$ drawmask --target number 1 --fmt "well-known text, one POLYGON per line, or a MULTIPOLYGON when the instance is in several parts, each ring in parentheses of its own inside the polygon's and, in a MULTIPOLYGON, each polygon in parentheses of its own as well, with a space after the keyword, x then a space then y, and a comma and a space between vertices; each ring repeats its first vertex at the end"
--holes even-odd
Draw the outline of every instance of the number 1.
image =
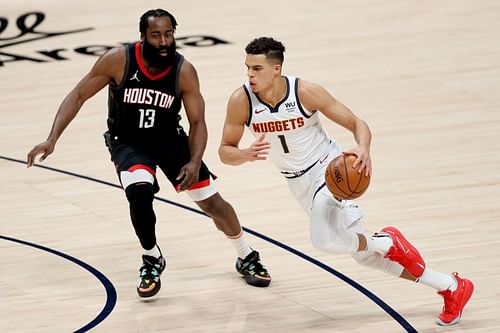
POLYGON ((278 137, 280 140, 281 144, 283 148, 284 153, 286 154, 290 152, 289 149, 285 140, 285 136, 283 135, 278 135, 278 137))

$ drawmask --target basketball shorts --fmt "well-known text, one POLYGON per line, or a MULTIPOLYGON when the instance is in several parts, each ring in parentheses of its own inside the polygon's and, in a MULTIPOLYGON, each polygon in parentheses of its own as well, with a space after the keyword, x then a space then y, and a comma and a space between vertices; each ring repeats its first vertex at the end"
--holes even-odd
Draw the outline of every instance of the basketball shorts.
POLYGON ((306 173, 297 178, 287 179, 287 183, 292 193, 303 208, 310 218, 311 238, 314 245, 328 252, 339 253, 353 253, 358 246, 357 234, 365 232, 361 222, 363 213, 355 202, 348 200, 344 200, 340 201, 334 198, 326 186, 324 177, 325 171, 330 161, 342 154, 341 148, 333 141, 328 150, 306 173))
MULTIPOLYGON (((156 194, 160 189, 156 175, 156 169, 159 167, 175 189, 179 192, 178 185, 183 181, 176 179, 182 167, 190 161, 190 151, 187 137, 185 134, 178 137, 174 140, 169 140, 168 144, 162 146, 150 147, 139 147, 131 143, 114 142, 112 145, 108 145, 112 160, 114 164, 121 183, 124 189, 130 184, 135 182, 152 180, 156 194)), ((209 170, 205 163, 202 161, 198 177, 198 182, 186 191, 193 201, 200 201, 206 199, 218 192, 214 180, 216 178, 209 170)))

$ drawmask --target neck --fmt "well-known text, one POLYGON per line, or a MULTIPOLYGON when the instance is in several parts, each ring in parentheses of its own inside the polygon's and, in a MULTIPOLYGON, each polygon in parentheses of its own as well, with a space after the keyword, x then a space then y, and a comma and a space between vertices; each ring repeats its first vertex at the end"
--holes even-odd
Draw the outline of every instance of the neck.
POLYGON ((286 80, 283 76, 279 76, 276 80, 272 85, 271 88, 265 91, 261 94, 258 95, 261 100, 274 107, 284 98, 287 92, 287 87, 286 80))

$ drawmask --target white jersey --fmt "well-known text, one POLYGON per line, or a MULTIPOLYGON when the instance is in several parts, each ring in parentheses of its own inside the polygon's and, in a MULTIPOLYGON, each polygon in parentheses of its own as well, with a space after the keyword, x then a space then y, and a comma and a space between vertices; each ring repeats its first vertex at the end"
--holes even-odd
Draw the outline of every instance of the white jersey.
MULTIPOLYGON (((361 222, 363 213, 356 204, 348 200, 339 201, 335 199, 326 186, 324 177, 327 166, 334 158, 342 154, 341 148, 334 140, 330 139, 321 126, 318 116, 319 112, 308 110, 301 104, 298 95, 298 78, 285 76, 287 91, 285 97, 274 107, 262 101, 252 92, 248 82, 243 86, 249 100, 249 119, 247 125, 254 136, 258 137, 265 133, 267 141, 271 141, 270 157, 287 179, 287 183, 292 193, 310 217, 311 239, 314 246, 327 252, 356 254, 359 246, 358 234, 367 234, 361 222)), ((369 252, 354 256, 356 260, 366 265, 381 267, 399 276, 403 270, 402 266, 388 264, 389 260, 374 252, 369 252)))
POLYGON ((260 100, 252 91, 247 81, 243 86, 249 100, 249 119, 246 125, 256 138, 266 132, 266 140, 272 143, 269 156, 283 174, 288 175, 298 175, 329 153, 331 144, 336 144, 328 136, 320 124, 318 112, 306 109, 300 102, 298 95, 298 78, 290 76, 284 76, 287 87, 286 96, 274 107, 260 100))

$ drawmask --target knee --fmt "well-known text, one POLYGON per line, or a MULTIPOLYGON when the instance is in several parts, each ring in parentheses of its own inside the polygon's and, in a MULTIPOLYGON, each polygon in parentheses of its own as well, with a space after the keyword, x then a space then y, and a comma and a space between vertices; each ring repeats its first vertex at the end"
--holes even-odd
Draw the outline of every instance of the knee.
POLYGON ((313 233, 311 236, 311 244, 316 248, 324 252, 335 254, 349 254, 352 252, 350 247, 344 244, 334 237, 330 237, 330 235, 326 234, 313 233))
POLYGON ((200 208, 208 215, 213 218, 220 218, 226 215, 226 213, 230 206, 228 202, 223 199, 219 194, 215 194, 207 199, 197 202, 200 208))
POLYGON ((358 264, 369 267, 375 267, 379 265, 382 258, 378 253, 371 251, 359 251, 361 252, 357 252, 352 255, 353 258, 358 264))
POLYGON ((145 182, 135 183, 129 185, 125 190, 126 196, 131 206, 140 206, 150 204, 152 204, 154 197, 154 188, 152 184, 145 182))
POLYGON ((310 238, 312 246, 322 251, 329 252, 327 249, 327 245, 329 241, 324 235, 319 235, 312 233, 310 238))

